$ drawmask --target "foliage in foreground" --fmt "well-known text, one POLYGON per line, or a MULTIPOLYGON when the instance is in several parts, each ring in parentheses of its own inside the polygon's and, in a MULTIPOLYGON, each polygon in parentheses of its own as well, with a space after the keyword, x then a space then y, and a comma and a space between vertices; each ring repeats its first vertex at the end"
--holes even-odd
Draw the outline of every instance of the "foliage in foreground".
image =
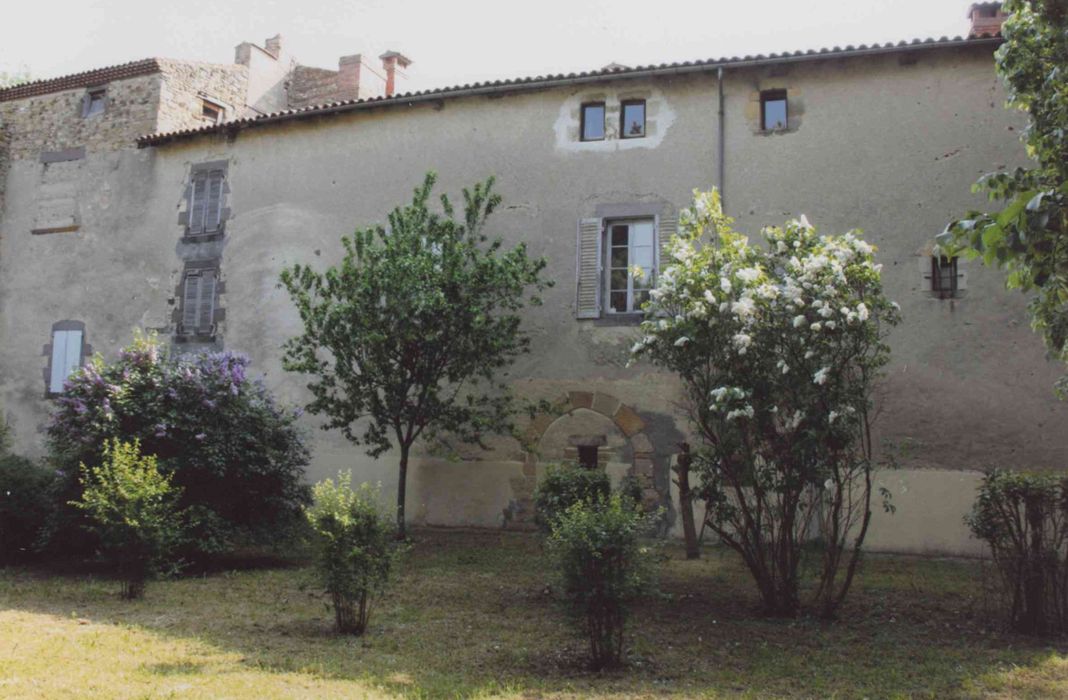
POLYGON ((563 585, 572 611, 589 640, 592 667, 598 669, 618 665, 621 660, 628 606, 635 598, 649 591, 652 584, 652 551, 641 543, 641 537, 650 533, 651 523, 632 500, 618 494, 607 497, 576 501, 553 520, 548 546, 560 570, 563 585))
MULTIPOLYGON (((970 211, 965 217, 950 224, 937 240, 946 253, 981 257, 984 264, 1006 269, 1006 286, 1029 295, 1033 329, 1042 333, 1050 356, 1068 364, 1068 84, 1064 75, 1068 60, 1068 4, 1060 0, 1007 0, 1002 8, 1010 14, 1001 28, 1005 41, 996 52, 997 70, 1008 90, 1008 107, 1027 113, 1029 122, 1022 135, 1034 167, 988 173, 973 187, 1001 205, 1001 210, 989 213, 970 211)), ((1068 391, 1068 376, 1057 382, 1061 395, 1068 391)))
POLYGON ((380 509, 379 490, 365 483, 353 490, 351 472, 340 472, 336 482, 329 479, 320 482, 313 488, 313 504, 305 511, 317 541, 316 568, 320 583, 331 597, 337 632, 347 634, 363 635, 369 621, 373 597, 385 589, 400 547, 396 542, 391 517, 380 509))
POLYGON ((768 614, 790 616, 799 612, 802 546, 816 534, 821 559, 814 599, 820 615, 831 617, 849 591, 871 516, 873 462, 871 432, 873 386, 890 356, 884 337, 899 318, 897 307, 885 297, 872 248, 855 233, 820 237, 804 218, 764 229, 765 247, 752 246, 744 235, 734 232, 715 191, 695 194, 694 205, 680 215, 680 234, 669 243, 669 259, 645 309, 647 319, 633 353, 677 373, 684 383, 692 425, 703 444, 694 454, 693 467, 700 479, 708 527, 741 556, 754 577, 768 614))
MULTIPOLYGON (((109 365, 98 356, 68 380, 56 402, 48 430, 50 450, 60 475, 57 500, 61 504, 81 499, 78 464, 99 464, 102 446, 115 439, 139 442, 143 453, 153 455, 181 493, 180 503, 186 522, 186 557, 225 551, 240 543, 273 545, 302 519, 301 512, 310 495, 302 477, 310 456, 297 421, 299 413, 279 407, 263 383, 248 376, 249 358, 228 351, 177 357, 166 353, 155 336, 138 337, 109 365)), ((52 545, 76 544, 77 519, 68 509, 62 509, 53 526, 52 545)))
POLYGON ((551 531, 553 523, 574 504, 578 502, 600 501, 608 497, 611 491, 610 480, 606 472, 599 469, 589 469, 565 465, 549 465, 544 476, 538 482, 534 495, 535 521, 540 530, 547 533, 551 531))
POLYGON ((1063 477, 1047 474, 1028 474, 994 469, 984 477, 976 503, 966 520, 974 535, 989 545, 1000 580, 1004 612, 1010 628, 1025 634, 1044 635, 1068 632, 1068 483, 1063 477))
POLYGON ((116 439, 105 445, 101 462, 94 466, 80 465, 81 499, 71 504, 89 514, 92 529, 98 534, 104 556, 113 563, 122 583, 122 598, 133 599, 142 597, 146 580, 158 573, 181 538, 181 527, 178 519, 177 504, 180 491, 174 487, 169 476, 162 473, 154 456, 142 455, 138 441, 126 443, 116 439))
POLYGON ((521 330, 519 312, 528 304, 540 304, 538 293, 550 284, 541 277, 546 261, 528 257, 524 243, 505 251, 500 238, 489 240, 483 231, 487 219, 502 201, 492 190, 493 178, 464 191, 465 211, 458 221, 449 198, 441 196, 442 214, 431 211, 429 203, 436 176, 429 172, 410 203, 389 213, 388 226, 376 225, 342 238, 345 254, 338 264, 322 273, 302 264, 283 271, 281 280, 296 305, 305 329, 285 345, 284 365, 288 370, 311 375, 309 411, 328 417, 323 429, 339 428, 347 439, 376 457, 395 447, 400 451, 396 518, 399 536, 404 536, 406 480, 411 447, 419 438, 434 444, 447 440, 482 446, 487 435, 514 432, 514 401, 506 385, 495 378, 529 349, 529 337, 521 330))
POLYGON ((55 475, 31 460, 14 454, 0 454, 0 565, 8 564, 29 558, 33 553, 40 530, 52 511, 52 502, 49 495, 55 475))

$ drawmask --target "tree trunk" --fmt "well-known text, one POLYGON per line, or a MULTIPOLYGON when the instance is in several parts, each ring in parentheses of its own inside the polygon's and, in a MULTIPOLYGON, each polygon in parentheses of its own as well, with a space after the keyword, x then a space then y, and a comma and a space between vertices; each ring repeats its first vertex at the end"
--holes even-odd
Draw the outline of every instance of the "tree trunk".
POLYGON ((397 500, 397 539, 402 540, 406 539, 406 519, 405 512, 406 490, 406 483, 408 464, 410 445, 401 444, 401 450, 398 485, 397 500))
POLYGON ((690 560, 698 559, 700 554, 693 512, 693 494, 689 482, 689 473, 692 460, 690 453, 690 446, 685 442, 679 444, 680 450, 674 470, 677 477, 676 483, 679 490, 680 508, 684 534, 686 558, 690 560))

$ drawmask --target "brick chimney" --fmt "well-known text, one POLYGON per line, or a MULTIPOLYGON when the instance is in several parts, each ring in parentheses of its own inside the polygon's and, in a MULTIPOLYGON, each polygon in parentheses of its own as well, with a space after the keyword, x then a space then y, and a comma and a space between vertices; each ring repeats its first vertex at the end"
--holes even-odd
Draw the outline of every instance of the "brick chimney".
POLYGON ((361 78, 362 54, 354 54, 340 57, 338 61, 338 71, 336 79, 336 99, 341 100, 359 99, 361 78))
POLYGON ((1007 16, 1002 10, 1001 2, 972 3, 969 9, 968 16, 971 21, 971 26, 968 37, 973 38, 983 36, 995 36, 1000 34, 1002 24, 1007 16))
POLYGON ((386 76, 385 87, 385 96, 390 97, 394 95, 396 91, 396 87, 397 67, 403 69, 408 67, 411 63, 410 59, 395 51, 387 51, 380 56, 386 76))

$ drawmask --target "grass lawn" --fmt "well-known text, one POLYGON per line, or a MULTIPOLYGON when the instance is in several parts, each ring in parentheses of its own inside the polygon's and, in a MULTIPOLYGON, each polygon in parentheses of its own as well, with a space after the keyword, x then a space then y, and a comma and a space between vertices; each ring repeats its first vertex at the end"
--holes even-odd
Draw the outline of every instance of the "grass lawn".
POLYGON ((366 638, 343 638, 332 633, 330 612, 310 587, 306 569, 288 568, 244 571, 154 583, 142 602, 120 602, 115 582, 85 575, 57 576, 24 569, 0 570, 0 698, 40 698, 513 697, 908 697, 1068 697, 1068 646, 1056 647, 989 630, 984 622, 979 563, 869 555, 840 622, 829 626, 807 619, 784 621, 762 619, 753 612, 757 601, 744 571, 730 554, 709 550, 701 561, 685 562, 680 548, 672 548, 661 579, 662 596, 637 606, 628 631, 628 669, 598 674, 584 670, 585 644, 569 627, 551 587, 554 579, 536 537, 511 532, 420 531, 393 590, 377 606, 366 638))

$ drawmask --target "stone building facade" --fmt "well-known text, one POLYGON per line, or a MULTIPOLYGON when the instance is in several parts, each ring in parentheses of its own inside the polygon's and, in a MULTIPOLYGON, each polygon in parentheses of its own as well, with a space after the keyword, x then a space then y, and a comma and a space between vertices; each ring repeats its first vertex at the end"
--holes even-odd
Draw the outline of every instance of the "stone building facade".
MULTIPOLYGON (((1063 468, 1068 438, 1047 428, 1068 416, 1050 389, 1058 374, 1028 327, 1024 300, 1004 290, 999 272, 933 256, 932 239, 952 216, 984 204, 969 188, 980 173, 1027 162, 1018 137, 1021 115, 1007 111, 991 57, 1000 38, 977 31, 967 38, 630 68, 394 94, 388 76, 409 62, 392 51, 383 56, 381 91, 372 97, 353 90, 345 57, 336 71, 303 69, 283 52, 280 38, 239 46, 234 66, 156 63, 153 72, 112 79, 107 88, 123 104, 104 114, 123 126, 89 126, 77 110, 88 83, 33 95, 0 91, 0 122, 12 135, 0 234, 0 397, 21 451, 40 453, 56 344, 77 341, 111 357, 137 327, 159 331, 179 348, 224 347, 248 353, 274 389, 291 402, 305 401, 304 379, 282 372, 280 345, 299 331, 298 315, 278 283, 279 271, 297 262, 324 267, 339 257, 341 235, 384 218, 432 168, 450 193, 493 174, 505 201, 491 221, 495 232, 545 258, 556 285, 525 319, 534 350, 508 376, 520 396, 556 402, 559 412, 532 420, 527 433, 534 452, 505 438, 454 463, 422 455, 411 466, 408 511, 417 524, 520 527, 530 518, 530 494, 546 463, 584 459, 614 475, 636 474, 669 509, 675 504, 668 472, 679 442, 689 438, 676 379, 647 365, 627 366, 637 320, 631 296, 614 294, 603 272, 607 231, 617 229, 653 248, 669 236, 693 189, 718 186, 739 229, 749 231, 803 213, 826 233, 860 227, 879 249, 887 292, 902 305, 905 321, 892 335, 893 362, 879 397, 879 442, 900 467, 878 478, 895 495, 896 515, 876 511, 869 545, 886 550, 965 553, 978 550, 961 522, 983 467, 1063 468), (61 232, 66 219, 52 212, 55 233, 34 233, 51 199, 73 200, 76 228, 61 232), (196 98, 208 95, 229 110, 218 123, 195 116, 196 98)), ((334 433, 314 431, 313 480, 350 467, 361 479, 395 484, 395 460, 369 458, 334 433)))

